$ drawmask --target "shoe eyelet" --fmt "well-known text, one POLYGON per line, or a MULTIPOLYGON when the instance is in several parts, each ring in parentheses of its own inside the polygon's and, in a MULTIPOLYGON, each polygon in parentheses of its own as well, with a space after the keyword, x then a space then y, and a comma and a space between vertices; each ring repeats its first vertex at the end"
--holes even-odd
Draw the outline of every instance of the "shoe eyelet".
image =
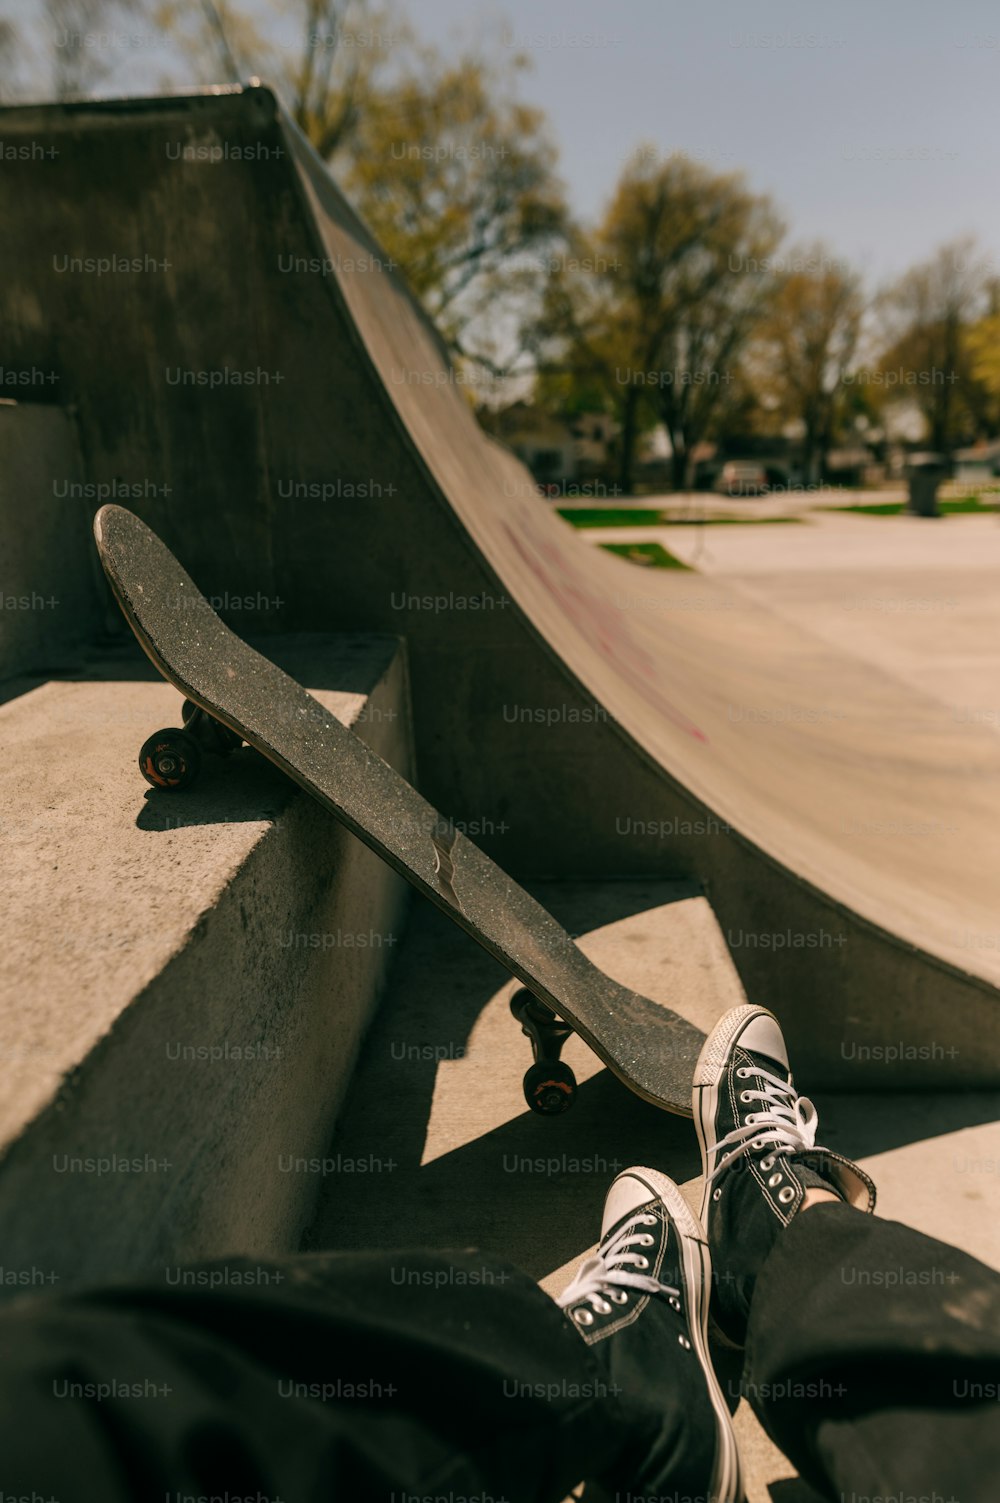
POLYGON ((592 1325, 594 1321, 594 1315, 592 1311, 588 1309, 579 1309, 574 1312, 573 1317, 576 1322, 581 1325, 588 1326, 592 1325))
POLYGON ((680 1301, 677 1297, 673 1296, 669 1298, 669 1304, 671 1308, 678 1312, 681 1310, 681 1305, 680 1301))
POLYGON ((761 1170, 766 1173, 772 1169, 775 1162, 775 1155, 771 1154, 761 1160, 760 1165, 761 1170))
POLYGON ((787 1185, 779 1191, 778 1200, 783 1204, 788 1204, 795 1196, 795 1190, 791 1185, 787 1185))
POLYGON ((649 1269, 649 1260, 643 1256, 640 1255, 637 1259, 635 1266, 641 1269, 649 1269))
POLYGON ((603 1316, 609 1315, 611 1312, 611 1305, 606 1300, 595 1306, 595 1308, 597 1313, 603 1316))
POLYGON ((641 1218, 642 1224, 653 1226, 657 1224, 657 1216, 648 1213, 641 1218))
POLYGON ((651 1235, 645 1234, 637 1239, 641 1245, 648 1246, 653 1246, 655 1242, 655 1238, 651 1235))
POLYGON ((748 1091, 742 1091, 740 1094, 740 1101, 743 1103, 748 1103, 751 1099, 751 1093, 748 1091))
POLYGON ((745 1125, 756 1125, 759 1119, 757 1113, 750 1113, 745 1118, 745 1125))
POLYGON ((678 1343, 684 1350, 691 1350, 691 1343, 687 1336, 682 1333, 678 1335, 678 1343))
POLYGON ((782 1182, 783 1176, 781 1172, 776 1172, 769 1176, 768 1183, 769 1187, 774 1188, 782 1182))
POLYGON ((712 1196, 713 1201, 718 1201, 721 1197, 722 1191, 720 1187, 716 1187, 713 1191, 712 1196))
POLYGON ((621 1305, 627 1303, 628 1299, 628 1293, 622 1289, 618 1291, 609 1291, 609 1299, 616 1304, 621 1305))
POLYGON ((750 1073, 748 1067, 739 1067, 736 1071, 736 1077, 740 1079, 746 1079, 750 1073))

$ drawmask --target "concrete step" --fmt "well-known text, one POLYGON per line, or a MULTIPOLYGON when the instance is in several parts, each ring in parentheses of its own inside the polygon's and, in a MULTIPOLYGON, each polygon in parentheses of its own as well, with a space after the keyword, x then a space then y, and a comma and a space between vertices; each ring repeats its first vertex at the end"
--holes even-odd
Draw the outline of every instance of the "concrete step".
MULTIPOLYGON (((294 1248, 313 1209, 314 1180, 275 1168, 284 1153, 323 1150, 403 925, 407 896, 402 880, 263 758, 246 748, 227 759, 207 759, 199 785, 181 795, 146 788, 135 762, 140 744, 154 729, 179 723, 180 698, 140 656, 120 652, 95 656, 68 678, 40 683, 0 707, 0 787, 7 938, 0 956, 0 1052, 5 1088, 0 1099, 0 1205, 5 1269, 76 1282, 153 1269, 216 1252, 294 1248)), ((403 649, 394 637, 272 638, 265 648, 395 767, 408 773, 411 755, 403 649)))
MULTIPOLYGON (((540 1280, 558 1273, 592 1238, 607 1184, 617 1170, 632 1162, 673 1157, 687 1179, 698 1169, 690 1122, 662 1112, 631 1095, 575 1035, 563 1050, 580 1083, 575 1109, 560 1118, 539 1118, 526 1107, 521 1080, 531 1061, 530 1047, 508 1010, 508 998, 517 983, 468 937, 423 901, 417 901, 394 971, 390 991, 367 1041, 333 1151, 325 1166, 323 1208, 313 1234, 318 1246, 352 1248, 384 1245, 477 1246, 510 1258, 540 1280), (368 1161, 372 1167, 358 1174, 354 1165, 368 1161)), ((708 901, 688 884, 625 882, 532 884, 532 890, 608 973, 683 1013, 702 1028, 745 999, 708 901)))

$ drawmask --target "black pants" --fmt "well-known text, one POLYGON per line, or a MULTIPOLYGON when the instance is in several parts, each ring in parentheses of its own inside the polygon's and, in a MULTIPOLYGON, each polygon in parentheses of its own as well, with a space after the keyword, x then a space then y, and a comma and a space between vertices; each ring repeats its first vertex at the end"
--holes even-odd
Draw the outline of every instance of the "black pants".
MULTIPOLYGON (((525 1275, 476 1254, 399 1253, 307 1256, 264 1265, 242 1260, 171 1272, 161 1284, 25 1300, 0 1315, 0 1481, 4 1495, 100 1503, 174 1503, 190 1497, 294 1503, 439 1497, 555 1501, 586 1475, 620 1473, 620 1493, 637 1491, 626 1458, 645 1449, 650 1418, 610 1390, 600 1362, 553 1303, 525 1275)), ((962 1253, 903 1227, 831 1203, 801 1214, 782 1236, 757 1282, 743 1383, 761 1422, 805 1477, 833 1498, 924 1497, 931 1503, 996 1503, 1000 1482, 1000 1276, 962 1253)), ((684 1405, 691 1366, 677 1364, 673 1349, 649 1383, 663 1398, 664 1423, 684 1405)))

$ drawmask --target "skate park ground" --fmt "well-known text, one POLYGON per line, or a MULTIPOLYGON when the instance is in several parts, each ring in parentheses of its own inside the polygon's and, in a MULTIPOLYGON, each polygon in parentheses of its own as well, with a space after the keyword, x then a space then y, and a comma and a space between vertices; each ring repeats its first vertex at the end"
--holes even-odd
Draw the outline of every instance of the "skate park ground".
MULTIPOLYGON (((627 1163, 647 1163, 676 1177, 695 1209, 699 1203, 698 1156, 691 1123, 656 1111, 625 1092, 578 1039, 566 1051, 581 1083, 579 1103, 569 1115, 548 1121, 526 1112, 519 1086, 528 1046, 519 1053, 507 1002, 513 986, 494 963, 422 903, 415 906, 384 1005, 366 1045, 334 1149, 346 1155, 373 1153, 392 1165, 393 1197, 409 1239, 443 1247, 475 1245, 509 1257, 557 1294, 595 1243, 605 1185, 627 1163), (429 1042, 436 1060, 406 1061, 407 1039, 429 1042), (386 1098, 395 1102, 391 1122, 383 1112, 386 1098)), ((1000 524, 995 517, 961 516, 936 520, 816 513, 805 525, 594 529, 581 533, 590 543, 654 539, 697 569, 726 575, 727 584, 762 597, 795 628, 832 636, 844 647, 985 725, 1000 726, 1000 610, 994 585, 1000 556, 1000 524)), ((880 1214, 955 1244, 1000 1269, 1000 1225, 994 1212, 1000 1161, 1000 1093, 817 1094, 821 1142, 860 1160, 878 1184, 880 1214)), ((540 884, 537 893, 608 973, 655 998, 689 1010, 703 1025, 742 996, 728 953, 742 942, 741 934, 724 934, 690 894, 669 884, 556 884, 540 884)), ((330 1184, 313 1234, 317 1246, 354 1248, 376 1245, 388 1235, 376 1196, 343 1180, 330 1184)), ((748 1474, 748 1503, 814 1503, 816 1496, 795 1474, 741 1402, 736 1421, 748 1474)), ((738 1376, 728 1353, 718 1352, 720 1380, 735 1406, 738 1376)))
MULTIPOLYGON (((690 1121, 655 1110, 626 1091, 577 1038, 565 1050, 581 1084, 577 1105, 563 1117, 543 1119, 525 1109, 520 1078, 531 1057, 507 1008, 513 985, 501 968, 423 901, 416 903, 382 1004, 366 1043, 330 1155, 340 1163, 366 1159, 377 1173, 353 1177, 338 1170, 323 1182, 323 1207, 310 1235, 311 1246, 346 1250, 385 1246, 477 1247, 508 1258, 557 1294, 596 1242, 604 1194, 614 1174, 631 1163, 644 1163, 673 1175, 697 1212, 700 1196, 697 1144, 690 1121), (394 1214, 384 1214, 388 1193, 394 1214)), ((1000 1225, 994 1213, 1000 1158, 1000 1092, 878 1095, 814 1094, 820 1115, 819 1141, 860 1161, 878 1184, 880 1214, 939 1237, 1000 1268, 1000 1225)), ((690 893, 667 884, 539 884, 535 893, 570 928, 593 959, 616 978, 705 1021, 741 1000, 739 983, 710 914, 690 893)), ((748 1474, 748 1503, 816 1503, 817 1498, 765 1436, 744 1402, 735 1421, 748 1474)), ((736 1409, 739 1373, 730 1353, 715 1352, 722 1387, 736 1409)))
MULTIPOLYGON (((693 570, 721 578, 792 625, 816 635, 951 707, 956 721, 1000 728, 1000 598, 995 587, 1000 557, 1000 518, 996 515, 952 515, 931 519, 902 516, 882 517, 813 509, 798 525, 647 526, 582 529, 579 534, 592 544, 656 542, 693 570)), ((693 516, 701 498, 689 498, 693 516)))

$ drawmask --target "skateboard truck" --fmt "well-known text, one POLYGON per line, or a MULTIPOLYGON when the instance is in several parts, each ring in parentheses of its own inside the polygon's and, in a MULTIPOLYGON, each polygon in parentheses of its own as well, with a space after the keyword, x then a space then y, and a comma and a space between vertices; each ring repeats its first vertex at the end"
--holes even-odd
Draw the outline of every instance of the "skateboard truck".
POLYGON ((171 728, 159 730, 146 740, 139 753, 139 767, 145 779, 154 787, 177 791, 191 787, 199 774, 203 753, 226 755, 242 745, 242 738, 190 701, 185 699, 182 709, 183 729, 171 728))
POLYGON ((576 1100, 577 1084, 573 1071, 560 1057, 562 1046, 574 1030, 525 988, 520 988, 511 997, 510 1010, 530 1041, 535 1061, 525 1074, 523 1084, 525 1100, 533 1112, 543 1115, 557 1115, 569 1110, 576 1100))

